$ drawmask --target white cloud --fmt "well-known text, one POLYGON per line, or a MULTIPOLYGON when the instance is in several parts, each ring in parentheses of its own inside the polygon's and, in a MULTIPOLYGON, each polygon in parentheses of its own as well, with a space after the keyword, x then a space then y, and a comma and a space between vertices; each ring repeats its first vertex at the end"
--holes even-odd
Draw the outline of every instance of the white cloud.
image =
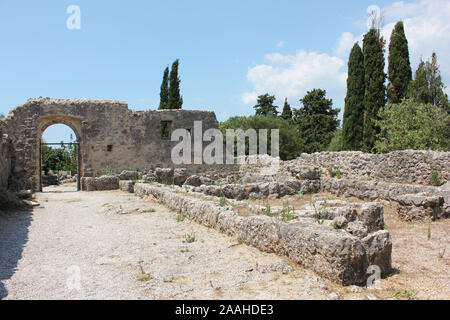
MULTIPOLYGON (((404 22, 405 31, 408 42, 413 71, 417 68, 420 58, 427 59, 431 56, 432 52, 436 52, 438 57, 438 62, 445 82, 450 84, 450 55, 448 55, 450 48, 450 1, 446 0, 422 0, 406 3, 402 1, 394 3, 388 7, 382 8, 386 22, 382 30, 382 34, 387 43, 386 46, 386 57, 388 54, 388 49, 390 37, 396 22, 400 20, 404 22)), ((351 39, 358 39, 362 45, 362 34, 356 37, 352 33, 345 32, 339 37, 334 53, 341 57, 347 57, 350 51, 349 48, 351 39)))
MULTIPOLYGON (((249 68, 247 76, 254 89, 241 95, 242 101, 247 104, 253 104, 259 94, 269 93, 276 96, 279 105, 285 96, 291 101, 291 105, 298 106, 298 99, 302 98, 307 91, 316 88, 326 89, 329 97, 333 98, 334 104, 342 109, 346 90, 346 72, 342 70, 346 64, 347 58, 354 43, 358 41, 362 45, 363 34, 355 35, 349 32, 343 32, 336 42, 332 55, 311 51, 299 50, 296 55, 284 55, 280 53, 265 54, 265 63, 249 68)), ((414 73, 421 58, 428 59, 434 50, 437 54, 444 83, 450 86, 450 24, 450 0, 419 0, 406 3, 402 1, 396 2, 389 6, 382 9, 386 21, 381 33, 386 41, 386 58, 388 54, 389 41, 393 27, 397 21, 402 20, 405 26, 405 31, 409 44, 409 48, 412 66, 414 73)), ((450 88, 446 89, 450 94, 450 88)), ((362 11, 361 16, 365 15, 362 11)))
POLYGON ((347 73, 341 70, 345 63, 342 59, 326 54, 322 54, 310 51, 299 50, 296 55, 283 55, 279 53, 269 54, 265 55, 265 59, 268 63, 249 68, 247 76, 248 80, 253 84, 254 91, 245 93, 241 97, 243 102, 247 104, 254 103, 258 95, 268 93, 276 96, 279 102, 286 97, 294 104, 309 90, 316 88, 325 89, 332 96, 345 90, 347 73))
POLYGON ((334 54, 340 57, 346 57, 350 54, 351 49, 356 42, 360 43, 361 46, 362 42, 362 37, 355 37, 352 33, 348 32, 344 32, 337 40, 335 48, 333 50, 334 54))

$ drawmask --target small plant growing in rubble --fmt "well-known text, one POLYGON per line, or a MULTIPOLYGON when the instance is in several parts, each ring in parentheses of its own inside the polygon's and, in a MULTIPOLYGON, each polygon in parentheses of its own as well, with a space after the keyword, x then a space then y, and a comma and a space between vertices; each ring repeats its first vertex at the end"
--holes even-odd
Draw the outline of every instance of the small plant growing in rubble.
POLYGON ((185 215, 181 213, 177 215, 176 220, 178 222, 183 222, 185 219, 185 215))
POLYGON ((335 172, 335 176, 339 179, 341 179, 341 172, 339 168, 337 168, 335 172))
POLYGON ((271 212, 271 207, 268 202, 267 200, 266 203, 266 208, 264 210, 264 214, 267 216, 271 217, 274 215, 271 212))
POLYGON ((190 187, 187 185, 184 186, 186 192, 187 194, 190 190, 190 187))
POLYGON ((108 166, 106 167, 101 167, 99 171, 101 175, 109 176, 114 175, 114 171, 109 167, 108 166))
POLYGON ((323 224, 325 220, 327 215, 326 213, 327 203, 325 199, 324 204, 321 208, 319 208, 317 207, 316 200, 311 199, 311 206, 313 207, 314 211, 314 216, 319 224, 323 224))
POLYGON ((195 233, 190 233, 192 234, 185 234, 185 240, 184 242, 188 243, 192 243, 196 241, 195 233))
POLYGON ((433 167, 430 178, 431 184, 434 186, 440 186, 441 184, 441 182, 439 176, 439 172, 433 167))
POLYGON ((148 281, 154 278, 152 274, 146 273, 142 265, 142 261, 141 259, 138 263, 140 269, 140 273, 137 278, 138 281, 148 281))
POLYGON ((329 166, 328 171, 330 177, 334 177, 334 174, 333 169, 334 168, 330 167, 329 166))
POLYGON ((220 189, 220 197, 219 204, 222 208, 223 207, 226 205, 226 199, 222 189, 222 183, 219 183, 220 189))
POLYGON ((442 248, 442 243, 441 241, 439 248, 439 254, 438 254, 440 259, 443 259, 444 256, 446 251, 446 246, 443 246, 442 248))
POLYGON ((289 201, 286 201, 283 205, 283 207, 281 217, 281 221, 286 222, 288 222, 294 219, 294 210, 295 210, 293 206, 289 205, 289 201))

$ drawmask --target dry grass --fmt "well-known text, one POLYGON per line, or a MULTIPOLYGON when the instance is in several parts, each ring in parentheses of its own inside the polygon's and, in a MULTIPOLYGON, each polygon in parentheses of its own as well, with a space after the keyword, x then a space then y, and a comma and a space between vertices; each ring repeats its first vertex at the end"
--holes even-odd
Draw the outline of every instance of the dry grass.
POLYGON ((381 289, 375 293, 379 298, 388 299, 388 298, 399 299, 450 299, 450 257, 448 253, 444 252, 444 248, 450 248, 450 239, 449 235, 450 225, 450 219, 444 219, 437 221, 431 223, 431 239, 428 241, 428 223, 414 222, 405 222, 400 220, 396 212, 395 206, 385 206, 385 222, 393 240, 392 264, 395 270, 394 274, 381 281, 381 289))

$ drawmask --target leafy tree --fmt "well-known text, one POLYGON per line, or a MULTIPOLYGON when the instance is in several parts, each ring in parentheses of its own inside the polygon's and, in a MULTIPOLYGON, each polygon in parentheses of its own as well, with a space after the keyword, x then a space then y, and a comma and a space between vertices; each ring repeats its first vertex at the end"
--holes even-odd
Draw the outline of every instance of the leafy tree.
POLYGON ((169 97, 169 78, 168 80, 169 74, 169 69, 167 66, 164 71, 162 85, 161 83, 160 96, 160 102, 159 109, 168 109, 169 97))
POLYGON ((408 96, 417 102, 432 104, 439 107, 449 113, 449 102, 447 94, 445 94, 444 89, 446 88, 442 80, 437 62, 437 57, 435 53, 432 53, 431 61, 421 61, 415 74, 415 78, 411 83, 409 89, 408 96))
POLYGON ((402 99, 406 97, 407 93, 408 87, 412 79, 412 73, 409 56, 408 42, 405 35, 403 23, 401 21, 396 24, 392 33, 389 47, 388 68, 388 74, 389 82, 387 91, 389 103, 400 103, 402 99))
POLYGON ((337 129, 334 133, 329 145, 328 144, 327 151, 336 152, 345 150, 343 146, 344 145, 343 136, 343 130, 341 129, 337 129))
POLYGON ((178 76, 178 71, 179 61, 178 59, 173 62, 170 73, 169 80, 169 90, 168 105, 168 109, 180 109, 182 108, 183 100, 180 94, 180 80, 178 76))
POLYGON ((281 116, 282 119, 287 120, 291 120, 292 118, 292 111, 290 106, 287 100, 287 98, 285 98, 285 100, 283 110, 281 116))
POLYGON ((303 107, 294 110, 293 120, 297 127, 299 134, 304 140, 304 152, 311 153, 325 150, 329 144, 335 131, 339 124, 337 117, 340 110, 332 108, 333 103, 331 99, 326 99, 326 90, 316 89, 308 92, 300 101, 303 105, 303 107))
POLYGON ((386 105, 386 95, 385 80, 386 76, 384 72, 385 61, 384 60, 384 40, 378 38, 376 29, 372 29, 364 36, 363 43, 364 64, 365 74, 365 97, 364 101, 365 107, 363 138, 363 146, 365 151, 368 152, 372 151, 375 143, 376 137, 380 130, 377 125, 378 115, 378 111, 386 105))
MULTIPOLYGON (((224 122, 220 123, 220 128, 225 139, 226 129, 241 129, 245 131, 249 129, 268 129, 268 133, 267 150, 270 155, 271 145, 270 129, 279 129, 279 155, 282 160, 290 160, 295 158, 304 152, 303 146, 304 146, 303 140, 300 136, 295 125, 291 121, 285 120, 279 117, 255 115, 256 116, 244 117, 233 117, 224 122)), ((246 154, 248 154, 248 141, 246 141, 246 154)))
MULTIPOLYGON (((73 144, 67 145, 62 142, 60 148, 53 148, 47 145, 42 145, 41 149, 42 157, 42 169, 46 175, 50 170, 55 171, 71 171, 72 174, 76 174, 78 166, 77 155, 77 145, 73 144)), ((71 140, 72 142, 72 135, 71 140)))
POLYGON ((364 98, 365 94, 364 75, 364 58, 362 50, 358 43, 355 43, 350 53, 348 65, 347 92, 345 100, 345 105, 343 119, 343 128, 341 134, 342 143, 341 147, 345 150, 361 150, 362 146, 364 122, 364 98))
POLYGON ((404 150, 408 149, 421 150, 426 150, 430 149, 437 150, 449 150, 449 146, 450 138, 448 134, 448 129, 450 126, 450 116, 444 112, 438 107, 432 104, 425 104, 414 101, 411 99, 405 99, 399 104, 392 104, 385 108, 380 110, 379 116, 381 120, 378 121, 381 131, 375 146, 376 152, 388 152, 394 150, 404 150))
POLYGON ((0 119, 6 118, 5 117, 3 113, 0 113, 0 119))
POLYGON ((267 93, 266 94, 258 96, 257 100, 257 104, 253 107, 255 109, 256 115, 271 116, 277 116, 278 112, 277 110, 277 106, 272 105, 276 99, 275 96, 272 96, 267 93))

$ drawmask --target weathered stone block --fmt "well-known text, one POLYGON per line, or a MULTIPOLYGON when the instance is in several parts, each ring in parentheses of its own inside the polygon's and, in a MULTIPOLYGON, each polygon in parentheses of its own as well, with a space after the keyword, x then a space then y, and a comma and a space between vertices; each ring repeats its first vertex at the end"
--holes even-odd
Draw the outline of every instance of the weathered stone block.
POLYGON ((390 235, 387 230, 381 230, 371 234, 361 240, 367 248, 368 257, 370 265, 376 265, 380 267, 383 274, 387 274, 391 272, 392 266, 391 262, 392 244, 392 240, 390 235))
POLYGON ((253 246, 263 251, 271 253, 281 253, 282 249, 278 232, 278 227, 270 217, 264 216, 250 216, 242 219, 242 221, 239 232, 239 236, 245 243, 253 246))
POLYGON ((133 193, 134 192, 134 188, 135 182, 130 180, 122 180, 120 181, 119 182, 119 186, 120 190, 124 191, 125 192, 133 193))
POLYGON ((349 235, 346 231, 332 229, 327 226, 309 222, 303 221, 294 223, 282 224, 280 228, 280 237, 282 246, 289 258, 305 267, 313 270, 319 274, 344 285, 365 283, 366 278, 366 270, 368 266, 368 259, 365 247, 359 238, 349 235))
POLYGON ((123 170, 119 175, 119 179, 122 180, 137 180, 139 177, 139 173, 136 171, 131 171, 123 170))

